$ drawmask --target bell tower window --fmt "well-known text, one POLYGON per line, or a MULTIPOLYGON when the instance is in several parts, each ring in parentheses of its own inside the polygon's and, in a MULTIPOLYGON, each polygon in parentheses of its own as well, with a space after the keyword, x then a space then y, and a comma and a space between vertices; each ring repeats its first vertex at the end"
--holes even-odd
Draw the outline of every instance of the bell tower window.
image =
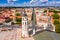
POLYGON ((24 18, 23 19, 24 21, 24 18))
POLYGON ((26 21, 25 24, 26 26, 26 21))

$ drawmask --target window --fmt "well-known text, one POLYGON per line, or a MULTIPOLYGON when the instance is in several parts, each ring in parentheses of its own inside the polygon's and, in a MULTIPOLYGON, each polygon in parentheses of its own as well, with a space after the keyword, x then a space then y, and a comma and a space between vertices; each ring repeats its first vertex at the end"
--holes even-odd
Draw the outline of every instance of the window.
POLYGON ((25 24, 26 26, 26 21, 25 24))
POLYGON ((24 21, 23 24, 24 26, 24 21))
POLYGON ((24 21, 24 18, 23 19, 24 21))

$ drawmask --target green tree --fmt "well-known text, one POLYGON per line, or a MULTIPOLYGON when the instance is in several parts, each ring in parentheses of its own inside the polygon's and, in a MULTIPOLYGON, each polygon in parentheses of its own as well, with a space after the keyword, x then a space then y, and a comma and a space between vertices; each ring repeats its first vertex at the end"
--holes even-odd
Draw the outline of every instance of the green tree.
POLYGON ((57 19, 55 19, 54 22, 55 26, 57 24, 59 24, 59 20, 57 19))
POLYGON ((54 10, 53 11, 54 13, 58 13, 58 11, 54 10))
POLYGON ((59 14, 55 13, 53 15, 54 20, 55 19, 59 19, 59 14))
POLYGON ((14 22, 11 22, 11 25, 14 25, 14 22))
POLYGON ((55 28, 55 31, 58 33, 60 33, 60 24, 57 24, 55 28))
POLYGON ((20 16, 20 14, 18 13, 14 14, 17 16, 20 16))
POLYGON ((49 9, 49 12, 53 12, 53 9, 49 9))
POLYGON ((44 13, 48 11, 46 10, 44 10, 44 13))
POLYGON ((16 16, 16 24, 21 24, 22 22, 22 18, 17 18, 16 16))

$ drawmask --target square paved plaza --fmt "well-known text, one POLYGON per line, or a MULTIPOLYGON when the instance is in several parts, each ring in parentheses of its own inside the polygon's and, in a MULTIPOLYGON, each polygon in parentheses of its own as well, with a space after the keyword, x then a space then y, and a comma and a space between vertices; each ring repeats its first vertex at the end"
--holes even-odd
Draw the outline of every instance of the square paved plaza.
POLYGON ((33 38, 31 37, 25 38, 21 38, 21 28, 16 28, 10 31, 0 31, 0 40, 33 40, 33 38))

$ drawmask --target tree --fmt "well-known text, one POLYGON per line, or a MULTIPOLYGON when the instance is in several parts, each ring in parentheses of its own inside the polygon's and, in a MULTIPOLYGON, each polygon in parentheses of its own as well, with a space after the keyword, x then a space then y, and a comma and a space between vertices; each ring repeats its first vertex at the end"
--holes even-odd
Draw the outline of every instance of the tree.
POLYGON ((48 11, 46 10, 44 10, 44 13, 48 11))
POLYGON ((11 25, 14 25, 14 22, 11 22, 11 25))
POLYGON ((17 16, 20 16, 20 14, 18 13, 14 14, 17 16))
POLYGON ((17 18, 16 16, 16 21, 17 23, 15 24, 21 24, 22 22, 22 18, 17 18))
POLYGON ((57 24, 55 28, 55 31, 58 33, 60 33, 60 24, 57 24))
POLYGON ((58 13, 58 11, 54 10, 53 11, 54 13, 58 13))
POLYGON ((53 9, 49 9, 49 12, 53 12, 53 9))
POLYGON ((0 11, 1 12, 2 12, 1 8, 0 11))
POLYGON ((55 26, 57 24, 59 24, 59 20, 57 19, 55 19, 54 22, 55 26))
POLYGON ((53 15, 54 20, 55 19, 59 19, 59 14, 55 13, 53 15))

